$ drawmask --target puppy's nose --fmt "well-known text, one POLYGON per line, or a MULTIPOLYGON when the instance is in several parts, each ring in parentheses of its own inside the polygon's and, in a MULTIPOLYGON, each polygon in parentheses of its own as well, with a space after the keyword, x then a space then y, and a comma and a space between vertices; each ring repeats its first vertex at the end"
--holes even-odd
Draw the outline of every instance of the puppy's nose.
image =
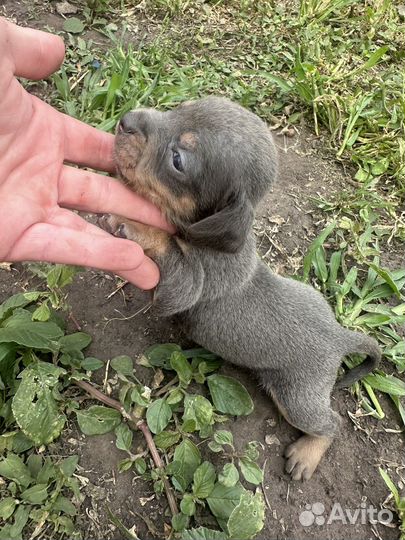
POLYGON ((133 111, 125 114, 120 120, 118 129, 121 132, 129 134, 140 134, 146 136, 147 134, 147 122, 145 113, 142 111, 133 111))

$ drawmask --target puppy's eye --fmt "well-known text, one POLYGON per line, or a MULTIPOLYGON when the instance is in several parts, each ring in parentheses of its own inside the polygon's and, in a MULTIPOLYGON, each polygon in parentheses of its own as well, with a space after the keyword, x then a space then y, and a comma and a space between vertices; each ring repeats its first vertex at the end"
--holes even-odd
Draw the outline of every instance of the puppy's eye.
POLYGON ((184 172, 182 171, 184 170, 180 154, 177 151, 173 150, 173 164, 176 169, 180 172, 184 172))

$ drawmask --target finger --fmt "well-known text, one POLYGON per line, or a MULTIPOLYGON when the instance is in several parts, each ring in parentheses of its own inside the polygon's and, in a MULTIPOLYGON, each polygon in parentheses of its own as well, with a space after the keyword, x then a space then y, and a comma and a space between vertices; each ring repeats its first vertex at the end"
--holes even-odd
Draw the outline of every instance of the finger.
POLYGON ((115 169, 113 158, 113 154, 114 136, 92 127, 69 116, 62 114, 65 131, 65 160, 74 163, 109 172, 113 172, 115 169))
POLYGON ((28 28, 23 28, 3 19, 0 22, 0 33, 4 32, 7 37, 5 43, 5 49, 3 54, 7 54, 8 50, 14 65, 14 71, 15 75, 31 79, 41 79, 46 77, 58 69, 63 61, 65 52, 64 44, 60 37, 44 32, 28 28))
POLYGON ((47 219, 47 223, 61 227, 72 229, 90 234, 102 236, 106 237, 111 237, 111 235, 101 228, 87 221, 81 217, 70 210, 59 209, 59 211, 47 219))
POLYGON ((118 181, 114 179, 71 167, 64 166, 60 177, 58 201, 61 206, 97 213, 110 213, 117 214, 136 221, 154 226, 175 233, 174 227, 166 222, 161 213, 153 204, 131 191, 118 181))
POLYGON ((144 255, 142 248, 133 242, 112 237, 108 235, 97 235, 50 224, 41 223, 35 225, 28 229, 15 245, 7 258, 10 261, 34 260, 99 268, 103 270, 118 273, 128 279, 138 287, 146 290, 155 287, 159 280, 159 271, 157 265, 144 255))
MULTIPOLYGON (((89 223, 78 215, 68 210, 62 209, 48 220, 51 224, 73 229, 95 235, 111 238, 109 234, 100 228, 90 223, 89 223)), ((141 288, 147 290, 154 287, 158 283, 159 275, 156 282, 153 275, 151 276, 148 264, 145 266, 140 266, 134 271, 113 271, 122 277, 141 288), (153 285, 149 286, 148 284, 151 277, 153 285), (142 287, 139 283, 145 283, 142 287)))

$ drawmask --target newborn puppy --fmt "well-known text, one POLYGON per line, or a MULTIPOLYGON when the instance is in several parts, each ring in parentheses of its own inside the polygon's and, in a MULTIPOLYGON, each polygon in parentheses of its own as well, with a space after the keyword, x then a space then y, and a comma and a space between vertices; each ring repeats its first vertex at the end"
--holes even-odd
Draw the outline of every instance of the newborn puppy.
POLYGON ((344 356, 356 352, 368 355, 363 363, 343 376, 338 385, 350 385, 377 366, 380 354, 376 341, 366 335, 347 330, 337 323, 331 309, 321 294, 308 285, 273 274, 257 256, 252 226, 255 208, 276 176, 276 154, 270 131, 258 117, 239 106, 222 98, 209 98, 194 102, 187 102, 168 112, 144 109, 128 113, 121 120, 116 134, 115 152, 117 168, 122 179, 128 186, 156 204, 179 231, 173 238, 162 231, 114 216, 108 218, 110 232, 140 243, 161 269, 161 281, 156 291, 155 304, 159 314, 169 316, 176 314, 180 322, 194 341, 234 364, 252 369, 287 420, 305 434, 286 449, 286 468, 294 480, 310 478, 338 430, 340 417, 330 406, 330 395, 336 381, 338 369, 344 356))

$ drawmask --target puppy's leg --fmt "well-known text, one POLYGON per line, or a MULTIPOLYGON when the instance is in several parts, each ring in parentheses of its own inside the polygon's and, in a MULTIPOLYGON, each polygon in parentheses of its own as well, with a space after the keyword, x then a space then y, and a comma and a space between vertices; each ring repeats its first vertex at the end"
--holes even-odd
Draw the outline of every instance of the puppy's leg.
POLYGON ((201 294, 204 281, 204 272, 198 254, 180 239, 171 236, 164 231, 128 220, 119 216, 109 215, 103 217, 100 221, 100 225, 111 234, 137 242, 144 250, 147 255, 154 259, 160 268, 161 278, 154 297, 154 304, 160 316, 170 316, 190 309, 198 300, 201 294))
POLYGON ((285 452, 286 460, 286 471, 291 474, 293 480, 307 480, 311 477, 327 449, 330 445, 339 428, 340 416, 330 408, 330 400, 331 384, 312 386, 305 386, 304 382, 297 379, 292 380, 287 377, 273 377, 266 371, 261 374, 262 383, 270 393, 280 411, 289 423, 304 433, 297 441, 288 446, 285 452))

